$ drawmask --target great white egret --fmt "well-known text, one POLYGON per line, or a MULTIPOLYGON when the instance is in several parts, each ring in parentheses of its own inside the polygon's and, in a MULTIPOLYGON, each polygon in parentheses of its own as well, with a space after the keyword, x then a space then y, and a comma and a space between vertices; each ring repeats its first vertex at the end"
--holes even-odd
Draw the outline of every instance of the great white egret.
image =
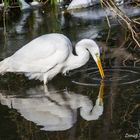
POLYGON ((75 51, 77 55, 74 55, 73 52, 72 45, 69 39, 65 36, 61 34, 57 33, 53 33, 49 34, 43 35, 33 40, 24 46, 16 52, 11 56, 7 58, 0 62, 0 73, 3 74, 6 72, 10 72, 23 73, 30 79, 39 79, 40 81, 44 81, 44 85, 56 75, 59 73, 67 74, 65 73, 69 71, 80 67, 84 65, 89 59, 89 52, 90 52, 98 67, 102 78, 104 78, 104 74, 100 59, 100 53, 99 48, 95 42, 96 41, 94 41, 90 39, 83 39, 77 43, 75 47, 75 51))

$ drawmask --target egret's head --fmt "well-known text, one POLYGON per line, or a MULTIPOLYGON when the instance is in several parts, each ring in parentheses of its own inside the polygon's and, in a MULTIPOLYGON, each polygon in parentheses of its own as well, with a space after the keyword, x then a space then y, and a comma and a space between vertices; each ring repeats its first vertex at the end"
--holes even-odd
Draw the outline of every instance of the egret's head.
POLYGON ((103 80, 105 76, 104 73, 101 62, 100 57, 100 50, 98 46, 95 41, 94 41, 90 39, 82 39, 84 40, 80 41, 83 46, 87 49, 88 49, 88 50, 91 54, 97 65, 102 78, 103 80))

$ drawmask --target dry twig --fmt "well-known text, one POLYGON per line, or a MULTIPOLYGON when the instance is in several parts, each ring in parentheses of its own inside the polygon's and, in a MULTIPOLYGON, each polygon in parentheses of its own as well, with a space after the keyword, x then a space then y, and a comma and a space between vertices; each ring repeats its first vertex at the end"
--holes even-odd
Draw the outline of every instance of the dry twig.
POLYGON ((122 10, 120 10, 118 6, 116 6, 115 2, 111 0, 100 0, 102 5, 103 6, 107 7, 114 12, 116 16, 120 18, 125 24, 130 32, 132 37, 136 44, 140 47, 139 33, 136 32, 137 29, 136 24, 139 24, 140 26, 140 22, 139 22, 135 19, 136 20, 130 19, 127 15, 126 17, 126 13, 125 15, 122 10))

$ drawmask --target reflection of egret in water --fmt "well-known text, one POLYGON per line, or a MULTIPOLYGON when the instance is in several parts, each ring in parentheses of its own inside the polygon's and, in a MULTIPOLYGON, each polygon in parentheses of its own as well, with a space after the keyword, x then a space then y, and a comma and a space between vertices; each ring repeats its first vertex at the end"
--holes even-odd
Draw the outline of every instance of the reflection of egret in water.
POLYGON ((17 110, 24 118, 37 124, 38 125, 43 127, 42 130, 51 131, 66 130, 72 127, 77 120, 77 111, 80 107, 80 114, 83 119, 88 120, 95 120, 99 118, 102 115, 103 111, 103 87, 104 89, 103 82, 100 87, 100 89, 99 94, 94 107, 92 101, 86 96, 81 95, 73 92, 63 91, 54 91, 56 90, 50 91, 47 95, 44 93, 43 86, 31 89, 26 92, 27 96, 27 98, 23 98, 19 97, 17 98, 13 96, 9 96, 1 94, 0 95, 0 101, 2 105, 6 105, 10 108, 13 108, 17 110))
MULTIPOLYGON (((135 83, 140 81, 140 71, 139 73, 140 67, 123 67, 119 66, 121 67, 104 68, 104 70, 106 77, 104 80, 105 85, 109 85, 113 82, 118 82, 117 85, 123 85, 135 83), (116 72, 120 74, 118 75, 119 74, 115 75, 117 74, 114 75, 114 72, 115 74, 116 72)), ((80 85, 93 86, 98 86, 100 83, 100 76, 96 68, 89 68, 87 69, 76 71, 72 73, 71 72, 71 76, 73 76, 74 77, 72 82, 80 85), (78 77, 82 76, 81 77, 81 78, 78 77), (77 77, 79 78, 74 78, 77 77), (80 78, 80 82, 79 80, 80 78)))

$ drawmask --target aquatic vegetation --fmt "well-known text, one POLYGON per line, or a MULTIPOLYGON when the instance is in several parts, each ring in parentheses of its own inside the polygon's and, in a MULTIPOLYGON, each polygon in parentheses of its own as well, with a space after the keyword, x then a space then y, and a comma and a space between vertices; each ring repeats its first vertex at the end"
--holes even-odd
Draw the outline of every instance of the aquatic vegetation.
MULTIPOLYGON (((115 16, 120 24, 130 32, 132 38, 138 47, 140 47, 139 31, 137 27, 139 25, 140 25, 139 19, 138 18, 134 18, 133 20, 133 18, 129 18, 126 14, 124 14, 123 10, 118 6, 111 0, 105 1, 107 0, 101 0, 101 3, 102 7, 107 7, 114 12, 115 16)), ((108 25, 110 26, 109 19, 107 16, 108 25)))

